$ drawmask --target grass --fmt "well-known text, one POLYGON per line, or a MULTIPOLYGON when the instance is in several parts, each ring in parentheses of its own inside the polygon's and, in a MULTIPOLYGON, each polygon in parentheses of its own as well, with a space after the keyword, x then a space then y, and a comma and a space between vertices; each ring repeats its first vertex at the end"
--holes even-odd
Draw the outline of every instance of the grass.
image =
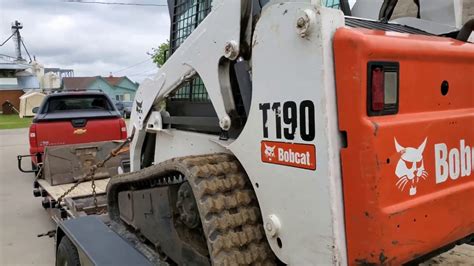
POLYGON ((27 128, 31 123, 32 119, 31 117, 25 118, 21 118, 17 115, 4 115, 0 114, 0 130, 3 129, 8 129, 27 128))

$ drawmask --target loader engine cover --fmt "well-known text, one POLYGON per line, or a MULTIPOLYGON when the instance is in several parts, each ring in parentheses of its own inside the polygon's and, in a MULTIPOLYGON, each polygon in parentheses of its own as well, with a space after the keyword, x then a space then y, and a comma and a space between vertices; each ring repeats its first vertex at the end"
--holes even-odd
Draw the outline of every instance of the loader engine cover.
MULTIPOLYGON (((101 142, 80 144, 56 146, 49 146, 45 148, 44 159, 44 179, 52 185, 57 185, 71 183, 75 182, 83 178, 89 172, 91 167, 106 158, 112 150, 116 149, 121 143, 113 141, 101 142)), ((129 160, 129 153, 125 152, 113 157, 105 163, 104 167, 96 169, 95 179, 103 179, 111 177, 118 174, 118 168, 125 162, 129 160)))
POLYGON ((451 39, 357 29, 338 29, 334 43, 340 130, 347 132, 347 147, 341 150, 347 247, 350 264, 400 264, 417 258, 440 248, 469 241, 474 232, 474 170, 473 166, 474 124, 474 98, 472 93, 474 81, 474 45, 451 39))

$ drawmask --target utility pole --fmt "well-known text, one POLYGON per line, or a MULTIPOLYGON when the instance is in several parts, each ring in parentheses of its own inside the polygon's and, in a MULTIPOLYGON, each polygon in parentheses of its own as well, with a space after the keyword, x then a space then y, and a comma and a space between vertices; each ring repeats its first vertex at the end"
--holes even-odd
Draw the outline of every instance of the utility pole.
POLYGON ((15 21, 12 25, 11 30, 12 28, 12 33, 14 34, 14 38, 15 48, 16 53, 17 61, 24 61, 21 54, 21 40, 20 29, 24 28, 23 27, 23 26, 19 21, 15 21))

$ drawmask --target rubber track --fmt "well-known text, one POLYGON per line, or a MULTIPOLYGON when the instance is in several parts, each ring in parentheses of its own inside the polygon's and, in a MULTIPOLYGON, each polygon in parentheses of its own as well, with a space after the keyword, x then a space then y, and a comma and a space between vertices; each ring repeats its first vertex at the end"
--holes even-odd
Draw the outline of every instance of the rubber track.
MULTIPOLYGON (((216 154, 204 156, 192 156, 169 160, 142 170, 112 179, 108 187, 109 204, 114 204, 115 200, 110 198, 118 194, 118 190, 124 190, 123 185, 137 182, 166 175, 174 172, 179 172, 185 175, 193 190, 201 217, 202 224, 206 237, 212 265, 275 265, 275 258, 267 242, 261 220, 261 216, 255 194, 244 171, 234 156, 226 154, 216 154)), ((118 206, 109 206, 109 212, 112 219, 118 217, 118 206)))

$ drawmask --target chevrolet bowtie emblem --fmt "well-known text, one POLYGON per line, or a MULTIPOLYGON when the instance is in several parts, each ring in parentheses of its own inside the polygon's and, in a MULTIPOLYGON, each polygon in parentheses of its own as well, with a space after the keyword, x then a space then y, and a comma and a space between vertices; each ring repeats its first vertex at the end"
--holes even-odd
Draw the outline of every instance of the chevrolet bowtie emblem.
POLYGON ((87 131, 87 129, 81 129, 83 128, 79 129, 74 130, 74 131, 73 133, 77 135, 81 135, 86 133, 87 131))

